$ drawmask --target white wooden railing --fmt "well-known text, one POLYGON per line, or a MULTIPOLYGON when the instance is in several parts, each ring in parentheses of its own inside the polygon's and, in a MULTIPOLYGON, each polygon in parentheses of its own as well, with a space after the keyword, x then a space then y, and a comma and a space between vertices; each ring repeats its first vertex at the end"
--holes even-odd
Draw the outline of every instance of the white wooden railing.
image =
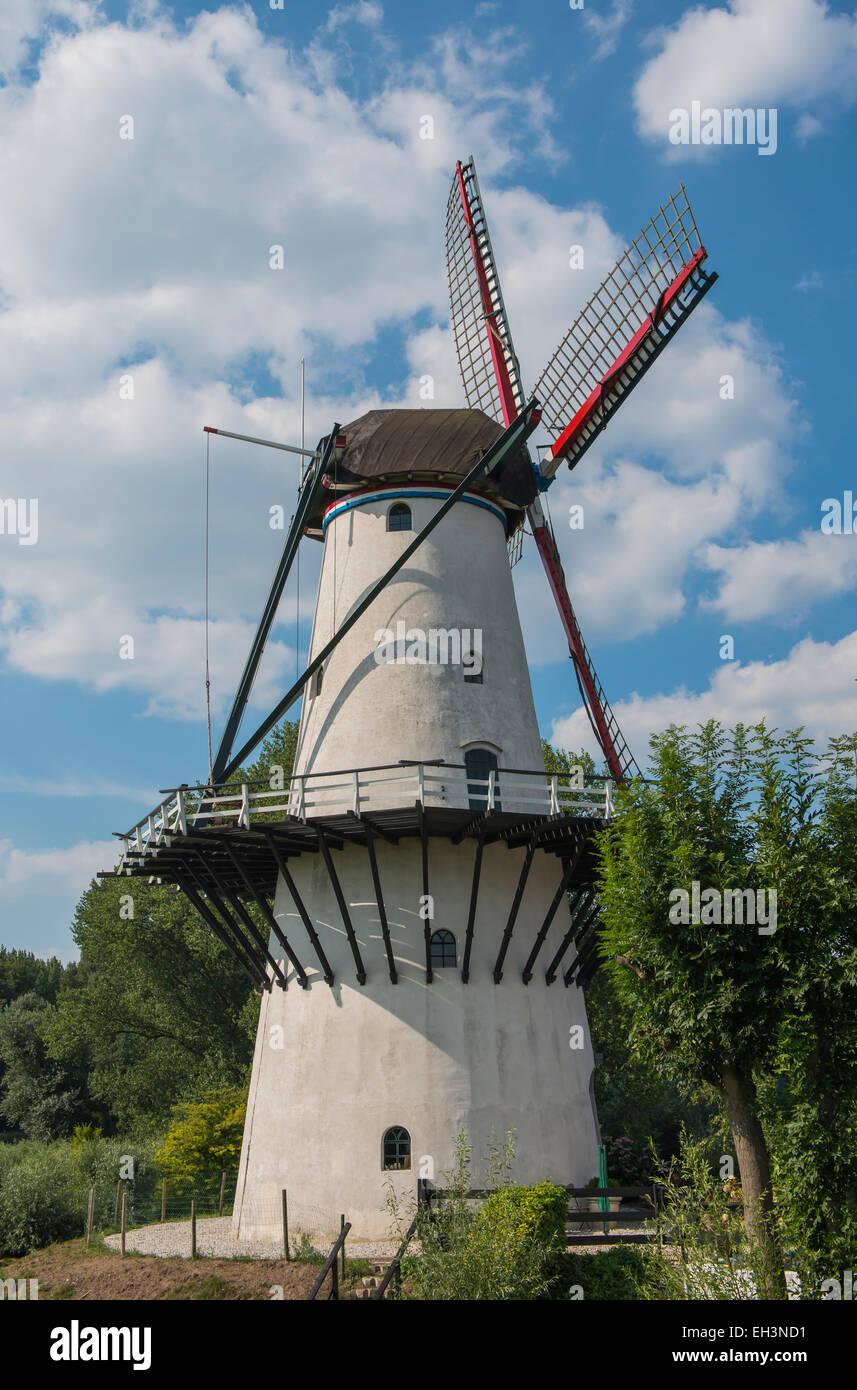
POLYGON ((586 785, 563 786, 559 776, 542 772, 492 771, 480 778, 462 767, 420 763, 328 773, 309 773, 282 779, 282 786, 265 783, 244 783, 209 797, 198 788, 176 789, 122 839, 122 860, 150 855, 190 828, 213 824, 250 828, 251 815, 261 813, 304 820, 320 816, 341 815, 351 810, 357 815, 415 806, 512 812, 524 815, 575 815, 608 818, 613 814, 613 783, 602 779, 586 785))

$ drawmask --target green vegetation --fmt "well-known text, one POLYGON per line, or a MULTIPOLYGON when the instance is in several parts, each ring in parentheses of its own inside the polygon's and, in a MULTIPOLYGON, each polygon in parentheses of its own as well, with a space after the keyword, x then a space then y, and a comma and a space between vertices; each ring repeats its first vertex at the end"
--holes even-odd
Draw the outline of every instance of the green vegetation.
MULTIPOLYGON (((402 1272, 413 1298, 437 1300, 529 1300, 546 1296, 557 1274, 565 1245, 564 1230, 568 1201, 564 1190, 547 1181, 532 1187, 521 1187, 510 1180, 514 1159, 514 1135, 509 1135, 502 1151, 493 1145, 487 1156, 488 1187, 498 1189, 479 1206, 466 1196, 471 1188, 471 1154, 466 1135, 462 1132, 456 1140, 454 1168, 442 1180, 446 1196, 420 1217, 416 1234, 422 1250, 404 1261, 402 1272)), ((400 1240, 414 1216, 413 1206, 402 1210, 390 1183, 387 1204, 400 1240)))
POLYGON ((645 1063, 671 1074, 686 1091, 705 1091, 728 1122, 744 1195, 747 1238, 764 1265, 759 1281, 770 1296, 784 1296, 783 1249, 811 1276, 847 1267, 857 1245, 857 960, 857 882, 853 868, 857 859, 857 736, 834 741, 822 757, 798 731, 778 737, 761 726, 727 732, 713 721, 695 733, 675 728, 652 740, 653 781, 632 783, 617 792, 618 815, 600 839, 601 950, 613 987, 632 1019, 631 1044, 645 1063), (704 889, 777 892, 776 931, 704 918, 681 926, 670 914, 676 888, 691 892, 694 881, 704 889))
POLYGON ((192 1185, 200 1178, 215 1178, 222 1172, 238 1169, 247 1099, 247 1087, 227 1086, 207 1094, 199 1101, 182 1103, 177 1108, 178 1116, 155 1155, 163 1175, 180 1187, 192 1185))
POLYGON ((646 1296, 647 1264, 645 1253, 638 1247, 618 1246, 609 1250, 590 1254, 568 1254, 563 1257, 560 1272, 554 1287, 554 1296, 578 1300, 640 1300, 646 1296))

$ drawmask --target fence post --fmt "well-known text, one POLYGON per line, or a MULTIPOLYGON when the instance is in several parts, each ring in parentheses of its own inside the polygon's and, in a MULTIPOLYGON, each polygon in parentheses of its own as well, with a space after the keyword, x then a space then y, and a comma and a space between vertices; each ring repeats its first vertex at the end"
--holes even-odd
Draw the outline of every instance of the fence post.
POLYGON ((117 1180, 115 1207, 114 1225, 118 1225, 120 1217, 120 1209, 122 1189, 122 1179, 117 1180))
POLYGON ((335 1258, 331 1267, 332 1283, 331 1297, 335 1301, 339 1301, 339 1279, 338 1277, 339 1263, 335 1258))
POLYGON ((191 1258, 196 1258, 197 1254, 196 1208, 196 1202, 195 1198, 191 1198, 191 1258))
POLYGON ((90 1242, 92 1233, 94 1216, 95 1187, 91 1186, 89 1190, 87 1214, 86 1237, 86 1245, 88 1246, 90 1242))
MULTIPOLYGON (((344 1281, 346 1274, 346 1266, 345 1243, 343 1240, 340 1253, 341 1257, 341 1273, 343 1281, 344 1281)), ((340 1219, 340 1231, 341 1233, 346 1223, 344 1214, 341 1214, 340 1219)))
POLYGON ((127 1194, 123 1189, 121 1201, 121 1230, 120 1243, 121 1255, 124 1256, 126 1252, 126 1235, 127 1213, 127 1194))
POLYGON ((166 1211, 166 1193, 167 1181, 165 1175, 162 1179, 161 1204, 161 1224, 165 1223, 166 1211))
POLYGON ((222 1218, 223 1210, 226 1176, 226 1172, 222 1170, 221 1175, 220 1193, 219 1198, 218 1215, 222 1218))
POLYGON ((284 1258, 288 1263, 290 1259, 289 1249, 288 1228, 287 1190, 282 1188, 282 1216, 283 1236, 284 1258))

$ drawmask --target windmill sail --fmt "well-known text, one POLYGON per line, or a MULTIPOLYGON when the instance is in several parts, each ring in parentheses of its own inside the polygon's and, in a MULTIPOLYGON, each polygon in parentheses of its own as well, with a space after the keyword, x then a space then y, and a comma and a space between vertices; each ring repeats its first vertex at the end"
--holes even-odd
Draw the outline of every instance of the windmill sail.
POLYGON ((552 476, 564 457, 572 469, 717 278, 701 269, 706 256, 683 185, 633 241, 584 308, 552 356, 535 389, 545 423, 555 436, 549 457, 541 464, 544 476, 552 476))
POLYGON ((472 158, 464 164, 458 162, 447 206, 446 247, 452 326, 465 394, 469 408, 481 410, 507 427, 523 408, 524 397, 517 360, 513 347, 474 165, 472 158))

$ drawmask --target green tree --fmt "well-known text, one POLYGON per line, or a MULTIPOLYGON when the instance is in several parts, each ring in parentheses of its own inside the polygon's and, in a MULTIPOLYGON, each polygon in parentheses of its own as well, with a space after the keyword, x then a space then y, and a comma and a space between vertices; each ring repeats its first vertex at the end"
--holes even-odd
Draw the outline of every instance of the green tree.
POLYGON ((192 1185, 195 1180, 215 1177, 221 1172, 237 1168, 240 1155, 248 1092, 246 1086, 225 1086, 205 1095, 199 1100, 176 1107, 177 1116, 155 1157, 165 1176, 181 1184, 192 1185))
MULTIPOLYGON (((855 1016, 853 999, 854 931, 853 862, 848 880, 847 862, 857 801, 840 776, 819 791, 816 756, 799 731, 777 736, 760 725, 750 731, 740 725, 729 735, 714 720, 694 733, 673 727, 652 740, 653 783, 633 782, 618 792, 618 816, 599 837, 602 922, 601 949, 618 992, 634 1012, 634 1038, 649 1057, 689 1085, 708 1084, 719 1094, 727 1114, 740 1169, 748 1234, 764 1255, 767 1293, 783 1296, 783 1262, 773 1219, 771 1159, 757 1086, 787 1055, 798 1065, 820 1123, 823 1118, 823 1075, 837 1094, 844 1088, 843 1110, 853 1107, 855 1016), (777 892, 776 931, 717 921, 710 907, 684 926, 676 920, 676 889, 691 894, 694 881, 703 889, 777 892), (821 1000, 832 969, 838 985, 835 1004, 821 1000), (795 1038, 813 1041, 802 1064, 795 1038)), ((823 1204, 825 1193, 815 1189, 814 1200, 823 1204)))
MULTIPOLYGON (((167 1122, 174 1106, 224 1085, 243 1085, 249 1077, 259 1004, 240 967, 182 894, 168 887, 151 885, 143 877, 94 881, 79 900, 72 932, 81 952, 79 967, 69 974, 45 1033, 50 1056, 62 1061, 85 1055, 90 1072, 90 1090, 115 1125, 125 1129, 167 1122), (133 901, 133 916, 122 915, 120 899, 129 894, 133 901)), ((235 774, 238 781, 267 779, 279 768, 287 778, 291 771, 298 725, 284 723, 270 733, 253 764, 235 774)), ((246 907, 265 936, 268 930, 255 904, 246 907)))
POLYGON ((33 990, 19 996, 0 1010, 0 1060, 3 1066, 0 1110, 5 1118, 24 1132, 28 1138, 46 1141, 68 1135, 75 1124, 88 1118, 91 1110, 86 1092, 86 1072, 74 1056, 62 1064, 48 1057, 44 1039, 45 1031, 56 1011, 55 1007, 33 990))

